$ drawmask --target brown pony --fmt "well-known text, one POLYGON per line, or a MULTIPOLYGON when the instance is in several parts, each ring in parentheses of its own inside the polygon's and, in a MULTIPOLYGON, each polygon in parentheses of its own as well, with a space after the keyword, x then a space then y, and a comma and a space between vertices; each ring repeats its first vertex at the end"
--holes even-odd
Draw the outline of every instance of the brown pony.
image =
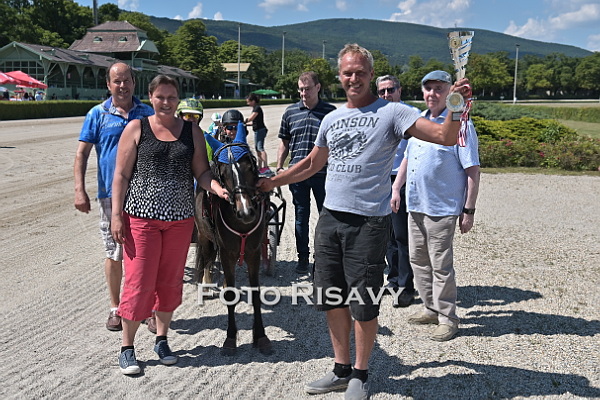
POLYGON ((213 175, 230 193, 230 202, 201 191, 196 195, 196 224, 199 232, 197 241, 195 282, 212 283, 210 271, 218 253, 225 278, 224 291, 224 297, 228 305, 228 320, 227 337, 223 345, 222 353, 228 355, 234 354, 236 350, 237 329, 235 319, 235 293, 225 288, 235 288, 235 268, 246 262, 248 271, 254 313, 253 334, 253 346, 258 348, 261 353, 270 355, 272 348, 271 343, 265 333, 261 312, 259 277, 261 246, 264 240, 267 219, 266 198, 256 187, 258 177, 257 164, 246 143, 243 125, 239 124, 238 129, 238 138, 232 143, 224 145, 208 135, 204 136, 214 150, 213 175))

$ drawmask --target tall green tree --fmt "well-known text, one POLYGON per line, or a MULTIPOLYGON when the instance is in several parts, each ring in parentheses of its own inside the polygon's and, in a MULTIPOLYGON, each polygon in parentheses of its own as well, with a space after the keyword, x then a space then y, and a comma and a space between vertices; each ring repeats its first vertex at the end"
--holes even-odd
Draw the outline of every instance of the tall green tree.
POLYGON ((580 87, 592 91, 600 91, 600 52, 596 52, 591 55, 583 58, 580 62, 575 71, 575 77, 580 87))
POLYGON ((202 93, 207 96, 217 94, 221 85, 223 74, 223 70, 218 59, 218 49, 217 42, 215 37, 206 35, 205 25, 199 20, 195 19, 186 21, 174 34, 165 40, 165 44, 168 49, 168 58, 172 65, 190 72, 199 78, 199 87, 198 94, 202 93))
POLYGON ((57 35, 68 45, 84 36, 88 27, 92 25, 93 21, 92 10, 88 7, 83 7, 79 5, 72 0, 31 0, 32 5, 29 9, 29 13, 31 21, 43 30, 49 32, 49 36, 57 35))
POLYGON ((119 21, 119 16, 121 12, 117 5, 112 3, 105 3, 98 7, 98 20, 99 24, 110 21, 119 21))
POLYGON ((474 94, 481 96, 491 95, 492 96, 500 96, 503 92, 506 97, 508 94, 508 90, 512 81, 510 74, 508 72, 506 62, 494 55, 471 53, 466 69, 466 77, 468 77, 472 86, 474 94))
MULTIPOLYGON (((232 63, 238 61, 238 41, 233 40, 229 40, 224 42, 219 46, 218 51, 218 58, 219 62, 224 63, 232 63)), ((241 49, 242 45, 240 48, 240 59, 241 57, 241 49)))
POLYGON ((552 86, 551 81, 553 70, 548 68, 546 64, 532 64, 527 68, 526 73, 525 86, 528 91, 541 94, 543 96, 545 91, 550 90, 552 86))
POLYGON ((269 72, 266 63, 266 59, 267 53, 265 48, 253 45, 248 46, 243 46, 241 53, 241 62, 245 62, 250 63, 250 67, 246 76, 246 77, 250 82, 258 85, 262 88, 267 87, 268 77, 269 72))
POLYGON ((284 67, 284 75, 281 74, 281 66, 282 54, 281 49, 268 54, 266 60, 268 72, 268 80, 267 85, 284 94, 289 97, 294 96, 297 92, 297 84, 299 75, 305 70, 311 59, 308 54, 300 50, 285 50, 284 67))

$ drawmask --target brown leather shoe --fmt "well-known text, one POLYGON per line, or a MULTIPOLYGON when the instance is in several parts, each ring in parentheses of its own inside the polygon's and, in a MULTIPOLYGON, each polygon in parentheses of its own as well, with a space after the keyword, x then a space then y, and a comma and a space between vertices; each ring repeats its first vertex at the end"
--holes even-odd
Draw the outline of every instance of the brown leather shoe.
POLYGON ((154 312, 152 316, 152 317, 146 319, 146 323, 149 331, 154 334, 158 333, 157 332, 156 318, 154 312))
POLYGON ((109 314, 108 319, 106 324, 106 328, 111 331, 121 331, 122 329, 122 324, 121 317, 117 315, 117 314, 116 310, 111 310, 109 314))

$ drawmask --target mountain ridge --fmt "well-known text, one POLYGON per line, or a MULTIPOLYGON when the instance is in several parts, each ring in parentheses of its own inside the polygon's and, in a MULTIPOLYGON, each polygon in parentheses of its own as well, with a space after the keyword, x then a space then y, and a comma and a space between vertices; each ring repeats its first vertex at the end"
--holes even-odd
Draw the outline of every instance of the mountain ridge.
MULTIPOLYGON (((451 62, 446 36, 448 32, 459 30, 471 30, 475 32, 471 51, 480 54, 486 54, 491 52, 506 51, 510 58, 514 58, 516 44, 519 44, 519 52, 521 56, 529 54, 543 57, 553 53, 561 53, 570 57, 585 57, 593 53, 575 46, 525 39, 487 30, 464 27, 448 28, 439 28, 417 24, 366 19, 336 18, 338 19, 321 19, 300 23, 268 27, 231 21, 219 21, 207 19, 199 19, 206 25, 206 34, 216 37, 219 44, 229 40, 237 41, 239 25, 242 45, 255 45, 271 51, 281 50, 285 31, 285 50, 299 49, 317 57, 322 56, 324 46, 326 58, 335 60, 338 51, 347 43, 358 43, 370 50, 378 50, 388 57, 391 64, 396 65, 406 64, 412 55, 420 55, 425 62, 432 58, 445 62, 451 62)), ((185 21, 150 16, 151 22, 159 28, 174 33, 185 21)))

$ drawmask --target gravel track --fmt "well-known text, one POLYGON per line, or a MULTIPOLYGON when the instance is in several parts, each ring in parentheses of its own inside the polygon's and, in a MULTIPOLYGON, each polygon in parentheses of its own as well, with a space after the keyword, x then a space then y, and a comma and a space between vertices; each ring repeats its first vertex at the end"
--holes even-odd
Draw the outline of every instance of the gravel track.
MULTIPOLYGON (((280 304, 262 307, 267 331, 276 352, 268 357, 261 354, 251 346, 252 310, 245 302, 238 305, 239 350, 234 357, 221 356, 219 349, 225 338, 226 308, 216 299, 198 305, 196 287, 190 283, 194 248, 189 249, 183 305, 175 312, 169 341, 180 362, 170 367, 159 364, 152 350, 153 337, 142 325, 135 347, 144 373, 137 377, 122 376, 116 364, 121 335, 105 330, 108 298, 102 269, 103 255, 97 224, 97 206, 86 216, 73 208, 72 166, 82 118, 0 122, 0 193, 2 252, 0 295, 1 398, 105 398, 154 399, 191 398, 224 399, 342 399, 342 393, 311 396, 304 394, 303 385, 327 372, 332 366, 332 353, 324 317, 300 300, 300 305, 292 305, 292 283, 308 283, 294 272, 295 262, 293 231, 293 208, 287 187, 282 189, 288 203, 285 228, 278 251, 277 274, 273 277, 262 276, 261 287, 277 289, 283 294, 280 304)), ((408 326, 405 318, 417 308, 393 309, 387 297, 381 309, 379 333, 370 365, 371 399, 549 399, 600 398, 600 212, 600 178, 585 176, 555 176, 516 174, 483 174, 473 231, 454 239, 461 329, 456 339, 442 344, 428 339, 432 326, 408 326)), ((278 125, 284 106, 265 106, 269 162, 275 162, 278 125)), ((95 155, 88 170, 88 188, 92 197, 95 193, 95 155)), ((239 285, 248 284, 243 270, 237 269, 239 285)), ((206 129, 212 110, 208 110, 202 125, 206 129)), ((249 107, 240 110, 249 115, 249 107)))

